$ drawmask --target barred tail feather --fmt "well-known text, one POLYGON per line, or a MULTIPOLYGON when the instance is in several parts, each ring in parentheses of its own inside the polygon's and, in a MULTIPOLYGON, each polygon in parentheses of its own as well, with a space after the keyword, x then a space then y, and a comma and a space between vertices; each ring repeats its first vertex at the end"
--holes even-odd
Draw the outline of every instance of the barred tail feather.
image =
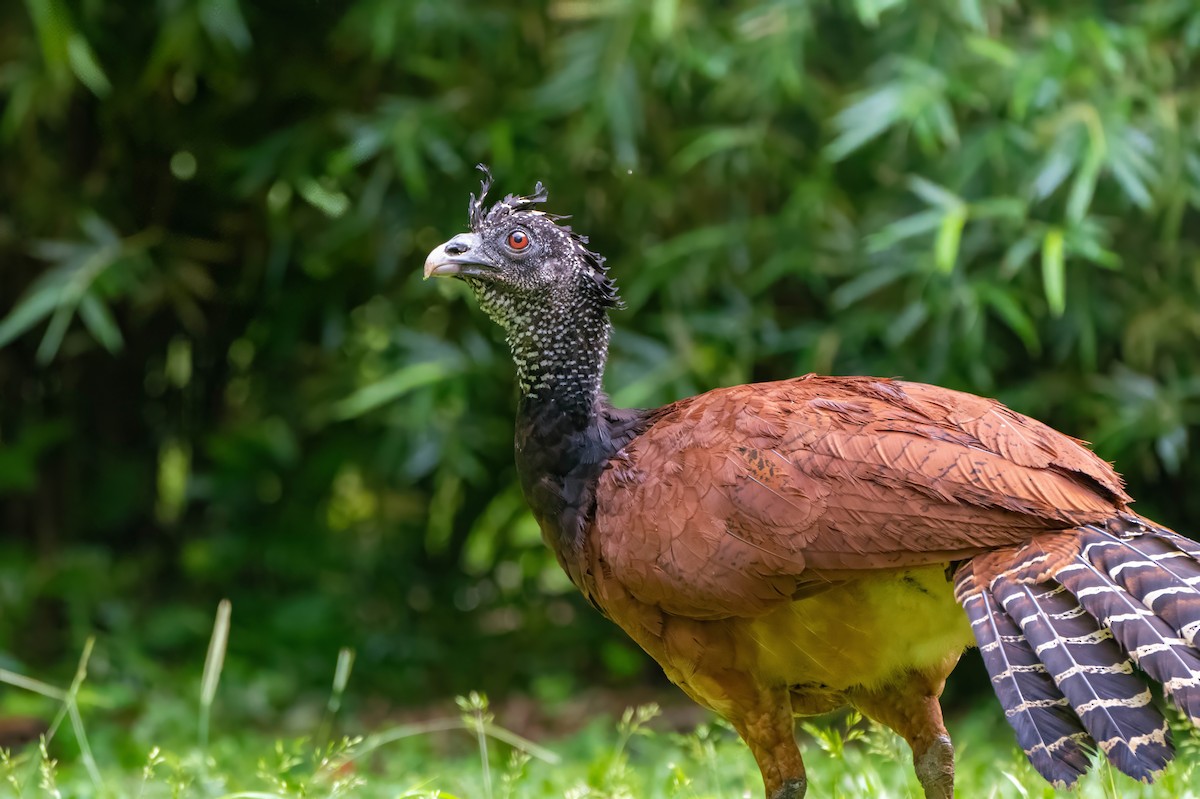
POLYGON ((1094 750, 1095 744, 1019 628, 998 605, 990 590, 984 589, 964 598, 963 602, 994 689, 1021 746, 1034 768, 1049 782, 1063 787, 1072 785, 1090 766, 1089 750, 1094 750))
POLYGON ((1064 587, 1052 581, 1032 585, 1020 583, 1002 574, 993 580, 990 587, 1006 613, 1014 620, 1088 732, 1117 769, 1138 780, 1152 781, 1174 757, 1167 721, 1153 703, 1150 689, 1135 673, 1131 662, 1115 641, 1111 632, 1097 623, 1064 587))
POLYGON ((1118 531, 1092 526, 1083 528, 1081 554, 1105 572, 1113 576, 1122 587, 1168 624, 1192 647, 1197 647, 1200 625, 1200 546, 1168 530, 1145 525, 1139 520, 1120 520, 1112 525, 1118 531))
POLYGON ((1032 763, 1051 782, 1071 782, 1090 765, 1081 753, 1094 740, 1117 769, 1137 779, 1152 780, 1174 756, 1169 731, 1161 712, 1151 702, 1150 690, 1134 671, 1134 664, 1162 686, 1166 695, 1194 723, 1200 725, 1200 544, 1134 515, 1123 513, 1102 524, 1090 524, 1061 534, 1077 546, 1054 549, 1035 541, 1000 561, 987 564, 977 576, 975 562, 964 565, 957 577, 956 595, 967 611, 995 689, 1032 763), (1068 772, 1061 745, 1047 764, 1039 755, 1037 734, 1050 729, 1068 735, 1081 754, 1068 772), (1053 721, 1036 715, 1052 706, 1058 714, 1053 721), (1034 689, 1034 674, 1044 682, 1034 689), (1063 701, 1041 704, 1037 698, 1063 701))
POLYGON ((1165 528, 1161 528, 1146 520, 1139 518, 1137 523, 1152 529, 1156 537, 1169 541, 1180 550, 1190 555, 1195 559, 1200 560, 1200 543, 1165 528))
POLYGON ((1121 570, 1121 563, 1110 563, 1114 549, 1118 554, 1122 544, 1106 541, 1107 533, 1097 535, 1099 542, 1085 545, 1075 560, 1058 571, 1056 577, 1079 601, 1092 617, 1111 632, 1116 641, 1139 667, 1155 681, 1161 683, 1174 704, 1194 723, 1200 722, 1200 654, 1179 635, 1174 623, 1167 623, 1166 614, 1157 615, 1138 595, 1149 596, 1152 602, 1159 576, 1142 571, 1138 580, 1121 579, 1131 571, 1121 570), (1098 546, 1103 555, 1099 557, 1095 554, 1098 546))

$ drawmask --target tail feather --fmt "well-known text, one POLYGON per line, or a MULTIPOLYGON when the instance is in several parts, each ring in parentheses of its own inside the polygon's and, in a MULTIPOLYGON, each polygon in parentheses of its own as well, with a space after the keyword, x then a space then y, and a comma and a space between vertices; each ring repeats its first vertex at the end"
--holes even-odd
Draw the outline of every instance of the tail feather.
POLYGON ((1174 756, 1170 733, 1162 714, 1152 703, 1150 690, 1134 669, 1134 664, 1162 686, 1167 696, 1195 724, 1200 725, 1200 544, 1132 514, 1119 514, 1101 524, 1090 524, 1054 535, 1052 542, 1034 540, 1021 547, 997 552, 963 565, 956 576, 956 596, 966 609, 996 691, 1031 762, 1049 781, 1069 783, 1088 768, 1086 749, 1094 740, 1117 769, 1137 779, 1152 780, 1174 756), (1070 741, 1040 748, 1037 744, 1066 734, 1070 741))
POLYGON ((990 590, 984 589, 966 597, 963 602, 994 689, 1016 734, 1017 740, 1033 766, 1048 782, 1065 787, 1073 784, 1090 766, 1089 750, 1094 750, 1095 743, 1017 625, 998 605, 990 590))
POLYGON ((1200 560, 1200 543, 1168 529, 1158 527, 1139 518, 1135 524, 1153 529, 1156 537, 1169 541, 1180 550, 1190 555, 1195 559, 1200 560))
POLYGON ((1163 685, 1165 692, 1185 715, 1195 723, 1200 723, 1200 654, 1182 638, 1163 613, 1158 615, 1132 591, 1127 590, 1130 585, 1117 585, 1128 570, 1119 571, 1120 564, 1100 564, 1093 548, 1086 547, 1075 561, 1059 570, 1056 577, 1079 601, 1082 606, 1105 628, 1109 629, 1115 639, 1135 663, 1153 679, 1163 685))
POLYGON ((1149 688, 1134 672, 1133 665, 1117 644, 1109 630, 1100 626, 1060 584, 1049 582, 1036 585, 1022 584, 1002 575, 993 580, 990 587, 1006 613, 1015 620, 1034 651, 1080 719, 1083 726, 1117 769, 1138 780, 1152 781, 1172 759, 1173 749, 1166 720, 1153 703, 1149 688))
POLYGON ((1147 528, 1139 522, 1135 524, 1123 523, 1121 532, 1115 533, 1107 529, 1090 526, 1083 529, 1081 555, 1114 578, 1127 591, 1168 624, 1192 647, 1197 647, 1197 637, 1200 632, 1200 558, 1200 546, 1162 528, 1147 528))

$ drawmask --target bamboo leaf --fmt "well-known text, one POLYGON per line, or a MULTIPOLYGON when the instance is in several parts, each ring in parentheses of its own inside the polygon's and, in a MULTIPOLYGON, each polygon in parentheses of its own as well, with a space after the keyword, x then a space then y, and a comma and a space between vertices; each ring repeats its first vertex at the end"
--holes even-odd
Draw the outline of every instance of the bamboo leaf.
POLYGON ((1145 180, 1157 177, 1155 168, 1149 163, 1140 150, 1152 146, 1142 141, 1139 132, 1130 130, 1110 148, 1108 166, 1114 178, 1131 201, 1140 208, 1149 209, 1152 204, 1152 196, 1145 180))
POLYGON ((1061 316, 1065 310, 1065 274, 1063 230, 1056 227, 1050 229, 1045 235, 1042 246, 1042 266, 1044 290, 1051 313, 1055 316, 1061 316))
POLYGON ((349 198, 342 192, 328 187, 315 179, 310 177, 300 179, 297 183, 297 187, 302 197, 313 206, 330 218, 337 218, 345 214, 349 208, 350 204, 349 198))
POLYGON ((102 346, 109 352, 114 354, 122 348, 124 340, 108 308, 90 291, 82 297, 79 307, 80 317, 89 331, 102 346))
POLYGON ((1018 65, 1020 61, 1018 54, 1003 42, 984 35, 972 35, 966 39, 966 45, 969 50, 1005 69, 1010 69, 1018 65))
POLYGON ((913 271, 913 265, 903 262, 898 262, 867 271, 836 289, 831 296, 832 303, 835 308, 845 309, 881 289, 893 283, 913 271))
POLYGON ((1103 162, 1103 154, 1100 148, 1090 144, 1083 163, 1077 173, 1072 185, 1066 208, 1068 220, 1073 223, 1079 223, 1086 214, 1091 203, 1103 162))
POLYGON ((1001 287, 983 283, 974 286, 974 291, 981 301, 995 313, 1021 340, 1030 354, 1035 355, 1040 353, 1041 347, 1035 323, 1022 307, 1017 299, 1007 290, 1001 287))
POLYGON ((89 240, 104 247, 112 248, 120 244, 121 238, 119 232, 108 221, 91 209, 88 209, 80 215, 79 221, 80 227, 89 240))
POLYGON ((890 8, 899 4, 902 0, 854 0, 854 7, 860 21, 864 26, 871 28, 878 26, 881 15, 890 8))
POLYGON ((251 46, 251 36, 241 11, 238 0, 203 0, 200 4, 200 18, 205 28, 214 40, 223 42, 240 51, 246 51, 251 46))
POLYGON ((909 180, 909 187, 919 197, 931 205, 935 205, 948 210, 960 207, 964 204, 963 200, 955 193, 929 180, 919 176, 912 176, 909 180))
POLYGON ((0 347, 5 346, 51 314, 57 305, 60 292, 58 286, 46 283, 22 299, 12 311, 0 321, 0 347))
POLYGON ((1021 237, 1010 245, 1003 256, 1001 266, 1004 277, 1010 277, 1018 272, 1028 262, 1030 258, 1039 248, 1040 242, 1035 235, 1030 234, 1021 237))
POLYGON ((901 241, 933 231, 942 225, 945 214, 939 208, 932 208, 898 220, 889 224, 868 238, 868 249, 872 252, 878 252, 888 249, 901 241))
POLYGON ((1022 220, 1026 217, 1027 207, 1026 202, 1016 197, 998 196, 970 202, 970 216, 974 219, 1001 219, 1022 220))
POLYGON ((68 60, 72 70, 78 79, 95 95, 102 98, 108 95, 112 87, 104 71, 98 62, 88 42, 78 32, 74 32, 68 37, 67 44, 68 60))
POLYGON ((967 24, 972 28, 978 31, 985 31, 987 27, 982 6, 980 0, 959 0, 958 4, 960 15, 967 24))
POLYGON ((1062 183, 1070 173, 1073 165, 1072 159, 1066 153, 1059 150, 1055 150, 1049 154, 1042 164, 1040 169, 1033 182, 1033 194, 1036 199, 1042 199, 1053 193, 1062 183))
POLYGON ((958 255, 962 232, 968 215, 966 206, 961 205, 948 211, 944 216, 940 225, 934 248, 935 264, 939 271, 947 274, 953 271, 958 255))
POLYGON ((762 132, 759 128, 745 127, 720 127, 703 132, 673 156, 672 166, 680 172, 687 172, 699 164, 719 154, 761 144, 762 132))
POLYGON ((68 329, 75 307, 73 303, 67 302, 57 306, 36 352, 36 359, 39 365, 45 366, 53 360, 68 329))
POLYGON ((911 303, 894 319, 885 332, 884 339, 889 346, 896 347, 902 344, 928 319, 929 313, 928 308, 923 301, 918 300, 911 303))
POLYGON ((834 118, 834 126, 842 132, 825 149, 826 156, 833 161, 840 161, 873 139, 879 136, 901 119, 903 108, 903 92, 899 86, 888 84, 871 92, 858 96, 857 100, 834 118))
POLYGON ((429 361, 411 364, 400 369, 388 376, 361 388, 333 405, 332 412, 334 418, 342 420, 357 417, 396 399, 417 388, 439 382, 458 371, 458 365, 452 362, 429 361))

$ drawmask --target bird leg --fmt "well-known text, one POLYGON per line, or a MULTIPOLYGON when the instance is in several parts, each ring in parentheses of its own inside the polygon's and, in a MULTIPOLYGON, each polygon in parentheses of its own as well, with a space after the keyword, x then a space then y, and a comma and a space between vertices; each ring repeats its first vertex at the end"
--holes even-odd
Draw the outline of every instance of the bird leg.
POLYGON ((942 688, 942 680, 932 681, 924 675, 913 674, 910 680, 875 691, 858 691, 851 694, 851 702, 866 716, 892 729, 903 737, 912 748, 915 771, 927 799, 953 799, 954 773, 954 753, 952 744, 944 724, 938 698, 942 688))
MULTIPOLYGON (((622 625, 664 668, 666 675, 698 703, 716 712, 728 720, 751 750, 763 778, 767 799, 803 799, 807 786, 805 769, 795 735, 795 726, 791 693, 787 684, 774 684, 760 678, 747 658, 757 656, 757 651, 743 643, 743 628, 724 621, 703 621, 659 614, 665 620, 659 635, 647 635, 647 625, 622 625)), ((627 611, 624 618, 633 618, 627 611)))
POLYGON ((755 758, 763 777, 767 799, 803 799, 807 786, 805 769, 795 737, 794 717, 792 713, 789 693, 786 687, 772 689, 756 686, 758 695, 752 703, 739 702, 736 711, 726 716, 749 747, 755 758))

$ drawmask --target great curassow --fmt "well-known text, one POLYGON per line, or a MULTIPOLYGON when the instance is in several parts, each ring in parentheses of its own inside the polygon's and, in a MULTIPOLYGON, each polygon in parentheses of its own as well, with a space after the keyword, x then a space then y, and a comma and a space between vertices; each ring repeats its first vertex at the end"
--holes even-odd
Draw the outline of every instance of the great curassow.
POLYGON ((464 279, 487 314, 503 328, 516 365, 520 391, 515 456, 525 497, 562 567, 591 603, 626 631, 691 698, 727 718, 749 746, 762 772, 768 799, 797 799, 806 793, 805 769, 794 735, 794 716, 821 713, 849 704, 903 736, 912 748, 915 771, 927 797, 953 797, 953 751, 938 704, 945 681, 973 636, 1016 737, 1035 769, 1053 784, 1069 785, 1088 769, 1096 748, 1119 770, 1139 780, 1153 780, 1174 755, 1168 726, 1142 674, 1151 678, 1193 723, 1200 721, 1200 545, 1133 513, 1117 473, 1078 441, 989 399, 923 384, 876 378, 815 376, 717 389, 652 410, 615 410, 600 389, 610 335, 609 310, 620 303, 601 256, 557 217, 539 210, 545 189, 484 206, 489 176, 469 205, 470 230, 432 250, 423 274, 464 279))

